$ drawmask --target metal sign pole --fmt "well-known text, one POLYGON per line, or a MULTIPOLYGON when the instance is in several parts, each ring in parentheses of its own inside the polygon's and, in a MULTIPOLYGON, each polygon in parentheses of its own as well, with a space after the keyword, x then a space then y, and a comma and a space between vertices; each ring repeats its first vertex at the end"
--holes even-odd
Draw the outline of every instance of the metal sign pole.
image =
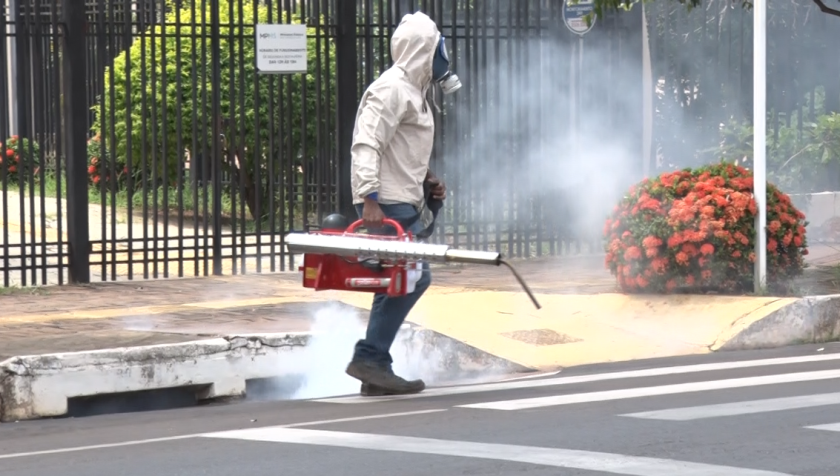
POLYGON ((754 136, 753 167, 754 171, 754 195, 758 209, 755 224, 756 233, 754 282, 756 293, 760 293, 766 283, 766 251, 767 247, 766 224, 766 116, 766 50, 767 4, 763 1, 753 2, 754 36, 753 42, 754 60, 753 76, 754 86, 753 112, 754 136))
POLYGON ((578 36, 577 53, 577 65, 574 64, 574 53, 572 57, 572 98, 570 102, 571 114, 571 128, 576 156, 580 159, 582 147, 580 137, 580 120, 582 108, 583 84, 584 35, 593 29, 596 19, 594 12, 594 0, 564 0, 563 9, 563 19, 565 24, 570 31, 578 36), (592 20, 589 24, 585 18, 592 14, 592 20))
MULTIPOLYGON (((577 78, 578 90, 576 96, 577 110, 582 112, 583 106, 584 77, 583 70, 584 46, 584 36, 580 34, 578 44, 578 57, 577 78)), ((582 114, 578 113, 577 122, 575 125, 575 140, 577 156, 580 160, 582 151, 581 137, 581 118, 582 114)))

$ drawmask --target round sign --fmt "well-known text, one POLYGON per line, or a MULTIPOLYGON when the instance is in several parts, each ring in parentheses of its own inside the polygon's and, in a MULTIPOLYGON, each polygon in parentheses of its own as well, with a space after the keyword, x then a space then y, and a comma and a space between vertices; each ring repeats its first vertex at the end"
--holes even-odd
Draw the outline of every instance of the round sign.
POLYGON ((591 30, 595 23, 596 18, 593 13, 591 25, 587 24, 586 16, 594 12, 594 0, 579 0, 574 4, 570 4, 570 0, 564 0, 563 7, 563 19, 568 29, 574 33, 579 35, 583 35, 587 33, 591 30))

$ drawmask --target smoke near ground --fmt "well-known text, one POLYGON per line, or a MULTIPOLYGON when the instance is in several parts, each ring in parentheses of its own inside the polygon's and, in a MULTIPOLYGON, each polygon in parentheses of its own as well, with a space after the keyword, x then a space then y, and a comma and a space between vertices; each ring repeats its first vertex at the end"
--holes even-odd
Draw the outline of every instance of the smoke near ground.
MULTIPOLYGON (((352 356, 355 343, 365 335, 366 324, 359 320, 357 310, 335 303, 326 303, 315 312, 310 341, 306 347, 297 348, 277 359, 278 379, 274 382, 259 386, 259 398, 265 400, 321 398, 359 393, 361 383, 344 372, 352 356)), ((427 385, 466 384, 496 379, 509 374, 508 370, 494 363, 471 364, 454 341, 437 340, 433 343, 429 342, 426 335, 413 332, 405 325, 391 349, 394 373, 406 379, 423 379, 427 385)))
POLYGON ((313 336, 306 347, 292 352, 281 365, 285 372, 300 376, 300 385, 291 396, 292 399, 315 398, 354 393, 359 391, 359 382, 345 374, 344 370, 351 358, 355 342, 365 334, 364 324, 359 322, 357 314, 346 307, 335 304, 328 304, 316 311, 311 331, 313 336))

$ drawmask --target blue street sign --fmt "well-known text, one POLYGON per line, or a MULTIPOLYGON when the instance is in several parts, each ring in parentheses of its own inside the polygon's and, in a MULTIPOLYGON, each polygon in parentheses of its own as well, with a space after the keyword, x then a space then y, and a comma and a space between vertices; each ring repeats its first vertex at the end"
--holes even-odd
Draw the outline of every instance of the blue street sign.
POLYGON ((564 0, 563 7, 563 19, 568 29, 574 33, 582 36, 590 31, 594 25, 596 19, 593 14, 591 26, 587 24, 585 17, 594 11, 594 0, 578 0, 576 4, 571 4, 571 0, 564 0))

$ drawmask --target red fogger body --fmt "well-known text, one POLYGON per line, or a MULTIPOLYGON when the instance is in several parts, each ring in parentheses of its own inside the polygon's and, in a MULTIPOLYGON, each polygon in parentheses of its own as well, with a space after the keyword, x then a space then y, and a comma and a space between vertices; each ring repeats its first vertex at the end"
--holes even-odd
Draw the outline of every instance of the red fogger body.
MULTIPOLYGON (((466 263, 498 266, 504 264, 509 268, 537 308, 541 307, 523 280, 512 266, 497 252, 452 249, 446 244, 416 243, 411 233, 407 233, 398 222, 386 218, 383 223, 396 228, 396 235, 378 235, 355 232, 364 223, 360 219, 342 230, 338 224, 315 232, 287 234, 285 241, 287 248, 293 254, 304 254, 303 265, 299 269, 303 276, 303 286, 317 291, 328 290, 356 291, 386 294, 393 297, 402 296, 413 292, 414 286, 423 273, 422 262, 452 263, 466 263)), ((341 216, 342 226, 347 222, 341 216)))
MULTIPOLYGON (((417 260, 401 259, 391 259, 381 260, 374 256, 341 256, 334 253, 304 253, 304 265, 298 268, 303 274, 303 286, 317 290, 336 290, 380 293, 384 292, 391 296, 402 296, 413 290, 413 284, 418 278, 423 269, 417 269, 418 264, 417 260)), ((410 232, 405 232, 399 223, 390 219, 385 219, 384 224, 392 226, 396 229, 396 236, 356 233, 363 220, 354 221, 346 230, 321 230, 313 234, 337 236, 383 241, 411 242, 414 238, 410 232)))

